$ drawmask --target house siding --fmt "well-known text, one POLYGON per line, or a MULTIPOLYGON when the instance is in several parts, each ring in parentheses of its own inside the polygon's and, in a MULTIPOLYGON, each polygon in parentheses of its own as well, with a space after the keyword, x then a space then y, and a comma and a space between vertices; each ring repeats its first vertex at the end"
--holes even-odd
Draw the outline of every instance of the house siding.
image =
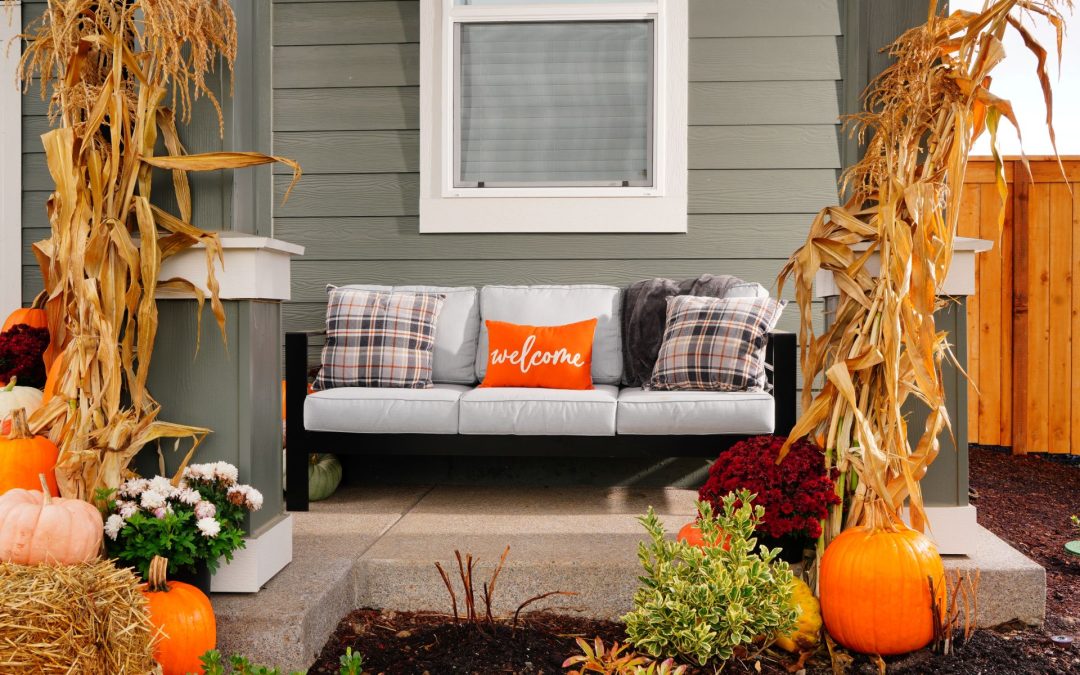
MULTIPOLYGON (((690 0, 689 95, 689 225, 687 234, 418 234, 419 149, 419 0, 275 0, 273 22, 274 152, 300 160, 306 174, 286 205, 275 207, 275 236, 306 246, 306 256, 293 262, 293 300, 283 311, 287 330, 320 327, 325 311, 325 284, 354 282, 459 284, 604 282, 622 284, 653 276, 688 277, 707 272, 735 274, 771 287, 787 255, 801 242, 816 211, 837 201, 836 180, 841 164, 837 123, 841 102, 841 13, 837 0, 690 0)), ((275 177, 275 197, 281 198, 290 178, 279 168, 275 177)), ((788 310, 780 327, 795 330, 799 313, 788 310)))

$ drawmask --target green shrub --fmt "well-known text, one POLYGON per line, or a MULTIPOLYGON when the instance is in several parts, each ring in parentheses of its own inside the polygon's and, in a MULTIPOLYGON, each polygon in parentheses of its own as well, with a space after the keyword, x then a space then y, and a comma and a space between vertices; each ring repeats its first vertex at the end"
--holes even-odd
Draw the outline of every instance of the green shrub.
POLYGON ((788 564, 776 559, 780 549, 769 550, 763 546, 755 553, 756 540, 751 535, 763 517, 763 508, 751 506, 752 494, 743 490, 723 497, 721 512, 715 518, 709 502, 698 502, 703 541, 726 541, 726 545, 698 548, 684 542, 667 540, 663 527, 652 508, 640 519, 652 541, 639 543, 639 557, 645 572, 634 598, 634 610, 624 616, 629 641, 635 648, 656 658, 676 656, 703 664, 730 659, 736 647, 791 630, 795 623, 797 612, 792 602, 793 578, 788 564))

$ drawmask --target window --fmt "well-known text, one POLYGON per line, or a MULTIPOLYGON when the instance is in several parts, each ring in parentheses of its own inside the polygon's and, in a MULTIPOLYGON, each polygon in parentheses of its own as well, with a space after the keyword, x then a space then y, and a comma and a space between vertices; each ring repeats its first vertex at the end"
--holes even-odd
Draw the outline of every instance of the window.
POLYGON ((421 0, 421 157, 420 232, 686 232, 686 196, 687 0, 652 0, 644 2, 591 0, 421 0))

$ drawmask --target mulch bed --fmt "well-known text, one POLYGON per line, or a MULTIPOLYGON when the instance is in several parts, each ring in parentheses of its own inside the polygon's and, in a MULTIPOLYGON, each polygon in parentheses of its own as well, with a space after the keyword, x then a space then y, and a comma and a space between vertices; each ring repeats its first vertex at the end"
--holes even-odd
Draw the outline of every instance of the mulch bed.
MULTIPOLYGON (((948 657, 926 650, 885 660, 890 674, 922 674, 926 673, 999 675, 1080 673, 1080 559, 1069 556, 1062 547, 1074 534, 1067 516, 1080 510, 1080 468, 1033 457, 1016 457, 975 447, 971 448, 971 484, 976 497, 980 523, 1047 568, 1048 592, 1047 621, 1044 631, 1020 627, 977 631, 967 643, 959 644, 948 657), (1057 634, 1073 636, 1077 643, 1070 647, 1057 646, 1050 637, 1057 634)), ((564 673, 561 663, 577 650, 575 637, 626 640, 622 624, 540 613, 528 615, 516 629, 505 622, 476 627, 455 623, 445 615, 361 609, 344 618, 309 673, 338 673, 338 659, 348 646, 365 656, 365 673, 392 675, 494 674, 553 675, 564 673)), ((793 657, 771 651, 727 663, 724 673, 789 674, 793 657)), ((833 673, 827 651, 823 648, 804 666, 806 675, 833 673)), ((878 674, 878 663, 860 655, 847 662, 847 673, 878 674)))

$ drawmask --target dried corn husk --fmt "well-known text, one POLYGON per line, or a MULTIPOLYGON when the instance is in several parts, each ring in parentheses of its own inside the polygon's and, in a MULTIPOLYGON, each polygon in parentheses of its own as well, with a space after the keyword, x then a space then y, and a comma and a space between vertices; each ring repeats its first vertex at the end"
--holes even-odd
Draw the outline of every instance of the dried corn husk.
MULTIPOLYGON (((1011 104, 989 92, 991 71, 1005 58, 1002 38, 1008 30, 1017 30, 1038 60, 1037 69, 1047 108, 1047 124, 1052 129, 1052 88, 1045 69, 1047 53, 1023 26, 1023 22, 1048 22, 1057 32, 1059 57, 1064 24, 1063 10, 1071 8, 1071 0, 989 0, 982 11, 937 15, 937 1, 930 1, 927 24, 909 30, 888 48, 896 61, 871 84, 865 96, 865 111, 851 117, 848 128, 866 144, 865 157, 843 175, 841 185, 851 196, 845 205, 823 208, 812 224, 805 244, 792 255, 779 276, 779 284, 792 280, 801 313, 801 359, 805 381, 803 411, 787 443, 808 435, 822 441, 828 465, 842 472, 838 488, 844 501, 826 526, 826 539, 832 539, 845 525, 865 523, 883 510, 897 523, 903 505, 909 505, 911 524, 921 531, 926 523, 919 482, 939 452, 939 434, 951 430, 942 379, 942 362, 951 357, 948 335, 935 327, 934 313, 944 305, 936 292, 949 271, 968 156, 975 139, 988 129, 994 146, 1002 117, 1017 125, 1011 104), (810 309, 815 275, 821 270, 832 274, 839 290, 834 321, 819 335, 814 333, 810 309), (909 442, 904 406, 912 397, 929 412, 914 448, 909 442), (880 274, 867 269, 871 254, 880 256, 880 274), (812 383, 820 377, 823 388, 814 396, 812 383), (859 243, 869 245, 863 253, 852 249, 859 243)), ((1003 200, 1007 192, 1002 163, 995 150, 998 188, 1003 200)))
MULTIPOLYGON (((298 180, 301 168, 290 160, 255 153, 225 152, 188 155, 181 142, 172 105, 178 106, 181 119, 188 120, 193 101, 206 97, 221 117, 220 104, 205 79, 222 61, 231 70, 237 49, 235 17, 227 0, 50 0, 41 19, 29 26, 19 76, 27 89, 36 77, 43 98, 47 99, 54 128, 42 136, 48 168, 57 188, 46 203, 52 236, 33 245, 45 284, 51 341, 46 358, 64 360, 56 396, 30 419, 33 430, 47 434, 61 449, 56 475, 63 495, 91 500, 98 489, 119 485, 132 458, 146 444, 164 438, 188 439, 193 450, 210 430, 157 421, 160 408, 146 387, 157 325, 156 293, 162 260, 196 244, 205 245, 210 305, 224 337, 224 316, 213 268, 224 256, 217 235, 193 226, 188 172, 248 167, 278 161, 290 166, 298 180), (156 169, 170 171, 179 214, 170 214, 152 203, 151 176, 156 169), (168 155, 154 155, 159 139, 168 155)), ((189 280, 167 280, 168 287, 196 288, 189 280)), ((205 296, 195 291, 201 309, 205 296)))

